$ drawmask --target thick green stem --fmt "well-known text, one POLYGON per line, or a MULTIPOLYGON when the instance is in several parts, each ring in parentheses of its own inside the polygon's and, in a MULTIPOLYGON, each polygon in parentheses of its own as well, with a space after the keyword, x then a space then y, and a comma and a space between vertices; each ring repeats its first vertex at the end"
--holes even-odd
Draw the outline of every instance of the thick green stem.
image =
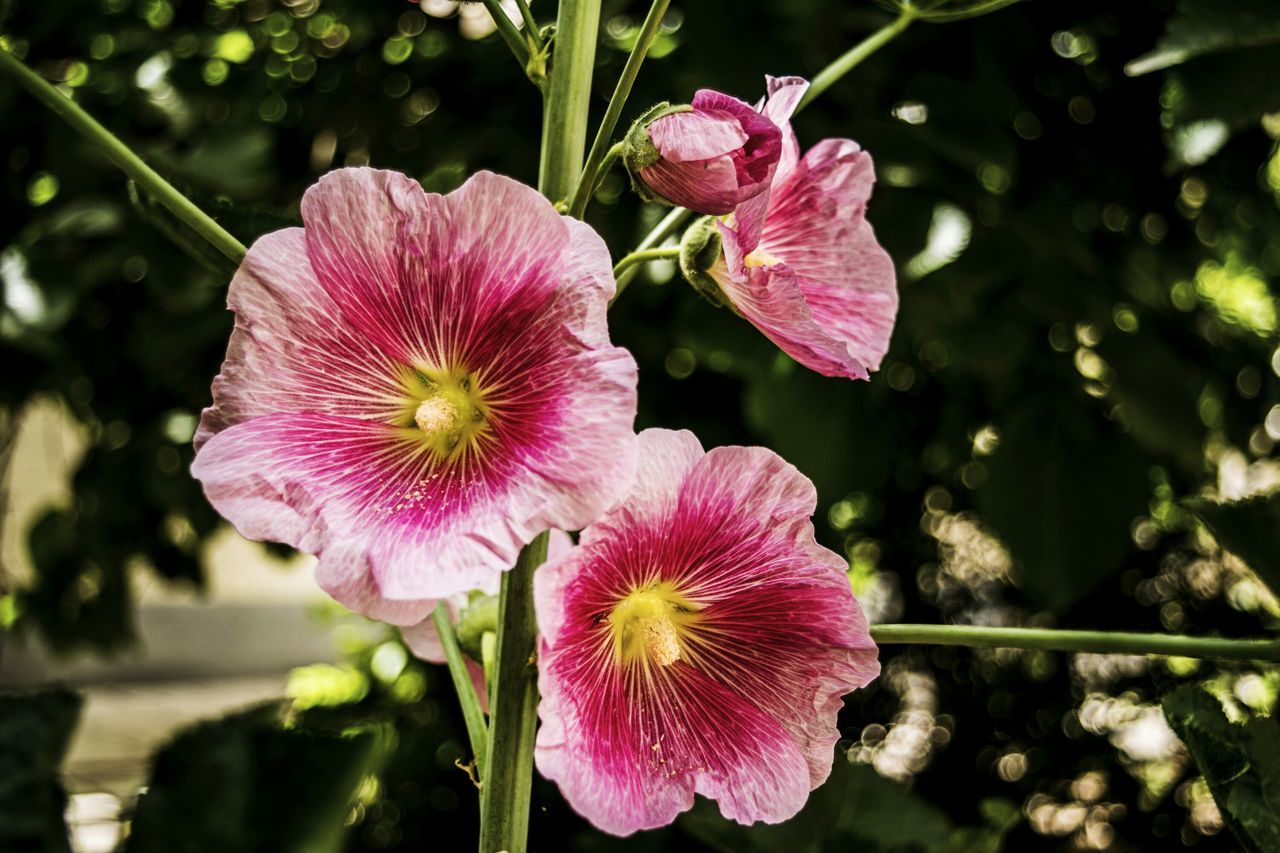
POLYGON ((488 747, 488 771, 481 788, 481 810, 480 853, 523 853, 526 849, 537 703, 537 684, 534 660, 536 625, 532 595, 533 573, 546 557, 548 534, 542 533, 523 549, 513 569, 503 574, 500 593, 498 645, 494 670, 494 688, 488 747))
POLYGON ((907 28, 917 16, 917 12, 912 6, 904 4, 897 19, 887 25, 856 45, 821 71, 814 77, 796 109, 797 113, 824 92, 829 87, 907 28))
POLYGON ((616 280, 623 273, 631 267, 656 260, 673 260, 678 258, 681 251, 679 247, 664 247, 635 251, 623 257, 615 266, 613 271, 616 280))
POLYGON ((507 15, 499 0, 483 0, 485 6, 496 26, 498 32, 524 70, 527 69, 530 56, 528 44, 524 36, 507 15))
MULTIPOLYGON (((481 789, 479 853, 522 853, 526 850, 533 767, 533 753, 537 714, 537 676, 534 659, 537 628, 532 596, 534 571, 546 558, 548 534, 544 531, 522 550, 514 568, 503 575, 499 596, 499 617, 488 749, 489 772, 481 789)), ((567 199, 583 163, 590 85, 600 18, 600 0, 560 0, 552 65, 546 91, 538 189, 553 202, 567 199)))
POLYGON ((1158 655, 1208 659, 1280 662, 1280 639, 1231 639, 1178 635, 1025 628, 1009 628, 957 625, 882 624, 871 626, 871 636, 878 644, 911 644, 1009 648, 1113 654, 1158 655))
POLYGON ((551 70, 547 89, 541 152, 539 189, 554 202, 567 201, 582 170, 588 119, 589 97, 600 19, 600 0, 560 0, 551 70))
POLYGON ((656 36, 669 4, 669 0, 654 0, 640 31, 607 107, 586 162, 570 207, 570 214, 580 219, 583 215, 595 188, 598 173, 611 149, 610 144, 615 129, 640 69, 656 36))
POLYGON ((101 151, 144 190, 222 254, 238 265, 243 259, 247 250, 238 240, 178 191, 128 147, 94 119, 70 98, 26 66, 8 49, 0 47, 0 71, 14 79, 101 151))
POLYGON ((449 617, 447 606, 441 602, 433 613, 433 621, 440 639, 453 685, 461 706, 468 735, 475 761, 477 776, 483 783, 487 773, 488 732, 477 694, 461 650, 458 645, 454 627, 449 617))

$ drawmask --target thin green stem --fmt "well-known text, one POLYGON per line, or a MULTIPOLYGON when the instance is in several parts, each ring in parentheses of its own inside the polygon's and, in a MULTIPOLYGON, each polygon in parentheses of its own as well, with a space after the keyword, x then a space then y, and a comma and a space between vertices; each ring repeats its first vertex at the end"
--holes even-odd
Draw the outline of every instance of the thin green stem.
POLYGON ((681 251, 679 247, 661 247, 651 249, 637 250, 623 257, 614 267, 614 273, 615 279, 628 269, 637 265, 659 260, 673 260, 678 258, 681 251))
POLYGON ((549 534, 544 532, 523 549, 513 569, 502 575, 499 602, 499 632, 494 677, 493 703, 488 745, 489 769, 481 789, 481 810, 480 853, 523 853, 526 849, 537 703, 537 682, 533 656, 536 625, 532 595, 533 570, 545 560, 549 534))
POLYGON ((587 165, 584 169, 583 175, 569 207, 569 214, 577 218, 582 218, 589 203, 603 179, 621 156, 624 148, 623 143, 618 143, 609 148, 599 164, 593 165, 590 158, 595 155, 594 148, 589 156, 587 165), (584 182, 590 178, 590 185, 584 182))
POLYGON ((957 625, 882 624, 871 626, 871 636, 879 644, 912 644, 1010 648, 1114 654, 1145 654, 1209 659, 1280 662, 1280 639, 1230 639, 1181 635, 1025 628, 1009 628, 957 625))
POLYGON ((523 20, 525 36, 535 52, 542 50, 544 45, 539 28, 533 16, 527 0, 515 0, 523 20))
POLYGON ((461 650, 458 645, 454 627, 450 619, 446 603, 440 603, 433 613, 433 621, 440 639, 453 685, 460 703, 475 762, 477 774, 482 783, 487 777, 488 732, 477 694, 461 650))
POLYGON ((527 71, 530 55, 528 44, 524 36, 509 17, 501 5, 500 0, 482 0, 494 23, 498 32, 511 51, 522 68, 527 71))
POLYGON ((655 39, 669 5, 669 0, 654 0, 648 14, 645 19, 610 100, 594 140, 570 207, 570 214, 578 218, 582 217, 594 191, 597 177, 609 153, 613 150, 610 145, 613 134, 640 69, 655 39))
POLYGON ((554 48, 547 92, 541 152, 539 189, 554 202, 565 201, 571 196, 582 167, 587 132, 589 97, 600 18, 600 0, 560 0, 554 48))
POLYGON ((812 80, 808 89, 795 109, 797 113, 815 99, 846 74, 906 29, 918 16, 917 10, 909 4, 904 4, 895 20, 856 45, 817 74, 812 80))
POLYGON ((25 65, 8 49, 0 47, 0 71, 15 80, 102 152, 144 190, 222 254, 238 265, 243 259, 247 250, 239 241, 177 190, 128 147, 94 119, 70 98, 25 65))
MULTIPOLYGON (((684 208, 676 207, 665 216, 640 242, 632 254, 654 248, 671 237, 688 218, 693 215, 693 211, 684 208)), ((615 269, 616 288, 615 293, 610 302, 610 307, 614 304, 640 269, 639 265, 624 266, 620 275, 615 269)))

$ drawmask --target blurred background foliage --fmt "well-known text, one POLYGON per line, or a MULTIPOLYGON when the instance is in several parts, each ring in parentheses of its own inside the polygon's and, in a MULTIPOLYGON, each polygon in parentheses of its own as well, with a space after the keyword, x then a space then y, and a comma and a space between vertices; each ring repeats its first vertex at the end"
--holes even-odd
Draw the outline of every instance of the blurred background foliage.
MULTIPOLYGON (((958 622, 1243 635, 1274 633, 1280 605, 1254 569, 1274 584, 1280 512, 1280 370, 1275 282, 1280 270, 1280 10, 1266 0, 1027 1, 969 21, 917 24, 820 98, 795 124, 802 144, 849 135, 874 154, 879 180, 869 216, 898 265, 903 303, 889 358, 868 384, 823 378, 798 368, 745 323, 702 302, 669 265, 653 264, 611 312, 613 335, 641 364, 639 425, 693 429, 707 445, 756 442, 778 450, 818 483, 820 540, 849 556, 851 581, 874 621, 958 622)), ((883 679, 847 700, 837 773, 790 825, 743 833, 702 804, 673 828, 617 842, 589 830, 544 783, 536 787, 532 845, 538 850, 866 850, 1271 849, 1280 747, 1270 715, 1280 684, 1276 669, 1178 660, 886 647, 883 679), (1158 698, 1182 684, 1165 705, 1187 748, 1167 728, 1158 698), (1191 759, 1228 754, 1237 763, 1196 766, 1191 759)), ((200 588, 202 544, 220 525, 189 474, 191 435, 232 328, 224 304, 228 270, 200 248, 174 245, 166 222, 96 153, 11 84, 2 83, 0 255, 1 457, 32 401, 57 401, 82 425, 89 446, 74 475, 72 506, 48 512, 28 533, 35 575, 0 574, 0 624, 69 653, 108 654, 132 642, 135 587, 144 574, 200 588)), ((339 0, 30 0, 7 4, 6 41, 245 241, 296 219, 301 192, 328 168, 366 164, 405 171, 442 193, 483 167, 535 182, 540 102, 473 5, 339 0)), ((277 811, 295 846, 319 825, 341 850, 471 848, 476 798, 455 762, 465 741, 446 677, 388 637, 349 648, 351 663, 296 671, 286 703, 181 734, 158 759, 128 849, 295 849, 252 828, 277 811), (183 846, 168 832, 213 795, 226 847, 183 846), (308 786, 298 764, 334 781, 308 786)), ((811 74, 889 18, 875 3, 839 0, 704 0, 674 4, 628 112, 708 86, 754 101, 767 74, 811 74)), ((45 693, 24 701, 58 708, 9 713, 0 740, 37 750, 54 767, 75 713, 73 698, 45 693)), ((619 173, 604 181, 588 217, 620 255, 664 213, 639 206, 619 173)), ((601 113, 647 4, 606 0, 594 109, 601 113)), ((40 849, 49 827, 0 810, 4 849, 40 849)), ((49 779, 1 776, 0 791, 58 805, 49 779)))

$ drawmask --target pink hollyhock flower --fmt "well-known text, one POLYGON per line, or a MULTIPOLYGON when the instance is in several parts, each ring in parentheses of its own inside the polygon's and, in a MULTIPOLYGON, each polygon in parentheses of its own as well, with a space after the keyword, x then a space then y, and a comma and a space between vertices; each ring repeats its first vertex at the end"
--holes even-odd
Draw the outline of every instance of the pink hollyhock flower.
POLYGON ((225 363, 196 436, 197 455, 192 470, 212 504, 248 538, 278 540, 318 556, 317 580, 334 599, 368 616, 403 625, 427 619, 437 599, 473 588, 496 588, 498 573, 513 563, 520 547, 546 528, 576 529, 592 521, 615 500, 634 470, 636 366, 629 353, 609 343, 604 311, 615 288, 607 248, 588 226, 563 216, 536 191, 504 177, 480 172, 447 197, 428 193, 404 174, 368 169, 341 169, 324 176, 302 199, 303 226, 272 233, 255 242, 230 286, 229 305, 237 316, 225 363))
POLYGON ((540 717, 535 756, 539 771, 557 783, 570 804, 600 829, 620 835, 665 824, 692 805, 695 793, 718 800, 723 815, 742 823, 783 821, 794 815, 831 770, 841 696, 878 676, 877 649, 847 580, 845 560, 815 542, 810 518, 817 500, 811 482, 767 448, 724 447, 705 453, 692 433, 650 429, 640 435, 639 473, 628 497, 582 533, 579 547, 535 574, 535 600, 541 635, 539 655, 540 717))
POLYGON ((743 202, 767 189, 781 152, 781 132, 773 122, 746 103, 712 90, 699 90, 688 107, 658 107, 656 118, 643 117, 629 135, 625 161, 641 195, 651 200, 655 197, 698 212, 713 215, 727 214, 743 202))
POLYGON ((731 306, 798 362, 824 375, 866 379, 887 353, 898 305, 894 262, 877 241, 865 214, 875 178, 871 157, 850 139, 826 139, 801 156, 789 119, 809 83, 799 78, 768 78, 768 94, 760 109, 783 130, 782 154, 770 189, 739 206, 730 220, 716 224, 723 242, 723 255, 706 271, 731 306))

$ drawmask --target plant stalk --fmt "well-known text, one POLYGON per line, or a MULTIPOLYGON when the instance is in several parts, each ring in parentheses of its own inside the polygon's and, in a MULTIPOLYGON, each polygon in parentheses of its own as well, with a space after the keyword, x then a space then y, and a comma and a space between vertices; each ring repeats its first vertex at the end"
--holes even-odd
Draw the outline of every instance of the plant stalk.
POLYGON ((238 266, 248 250, 237 239, 177 190, 127 146, 93 118, 73 100, 25 65, 8 49, 0 47, 0 71, 17 82, 102 152, 151 196, 221 253, 238 266))
POLYGON ((594 140, 570 207, 570 215, 582 218, 596 185, 598 175, 611 149, 611 140, 641 66, 647 56, 669 6, 669 0, 654 0, 631 51, 611 98, 594 140))
POLYGON ((590 91, 600 19, 600 0, 560 0, 553 54, 546 95, 539 176, 539 190, 554 202, 567 201, 573 192, 578 177, 582 170, 587 130, 590 91))
POLYGON ((442 602, 433 613, 433 621, 443 648, 452 682, 461 706, 470 743, 475 761, 477 777, 483 782, 487 777, 488 730, 475 688, 462 653, 458 645, 454 627, 448 613, 447 605, 442 602))
POLYGON ((919 644, 1117 654, 1156 655, 1225 660, 1280 662, 1280 639, 1232 639, 1165 634, 956 625, 883 624, 871 626, 871 636, 879 644, 919 644))
POLYGON ((526 38, 510 19, 503 8, 499 0, 483 0, 486 9, 493 20, 500 36, 507 45, 519 63, 522 69, 527 69, 530 56, 529 47, 526 38))
POLYGON ((656 260, 673 260, 678 258, 681 251, 679 247, 662 247, 642 250, 637 250, 623 257, 614 267, 613 272, 616 280, 631 267, 656 260))
POLYGON ((526 851, 537 702, 537 674, 533 659, 535 647, 536 625, 532 595, 533 572, 546 558, 548 535, 544 531, 522 550, 513 569, 502 574, 499 603, 499 625, 487 753, 489 767, 481 789, 480 853, 522 853, 526 851))
POLYGON ((909 4, 904 4, 897 18, 853 47, 822 70, 813 78, 808 89, 796 107, 796 114, 846 74, 906 29, 918 16, 917 10, 909 4))

